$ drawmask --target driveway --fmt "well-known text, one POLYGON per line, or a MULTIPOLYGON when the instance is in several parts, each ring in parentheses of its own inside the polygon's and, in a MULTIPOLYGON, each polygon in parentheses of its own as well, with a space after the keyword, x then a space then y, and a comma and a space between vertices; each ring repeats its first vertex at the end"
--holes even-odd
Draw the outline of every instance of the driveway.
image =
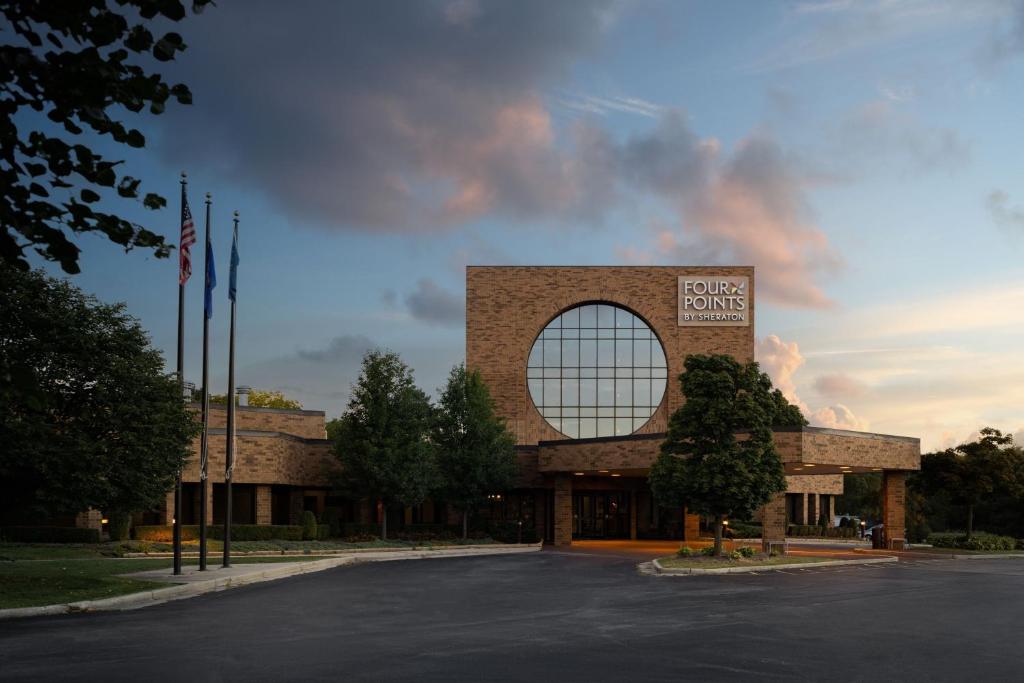
POLYGON ((548 550, 527 555, 358 565, 129 612, 0 621, 0 680, 205 680, 630 681, 785 679, 814 680, 1017 680, 1023 665, 1024 560, 926 560, 877 565, 720 576, 654 577, 637 572, 636 560, 611 553, 548 550))

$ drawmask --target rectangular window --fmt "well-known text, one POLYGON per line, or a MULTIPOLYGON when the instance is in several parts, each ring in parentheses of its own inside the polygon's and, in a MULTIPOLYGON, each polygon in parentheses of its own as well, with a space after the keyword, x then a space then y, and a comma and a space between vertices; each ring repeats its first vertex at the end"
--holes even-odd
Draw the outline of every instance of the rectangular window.
POLYGON ((597 403, 597 379, 584 378, 580 380, 580 406, 595 406, 597 403))
POLYGON ((620 340, 616 342, 615 351, 615 363, 616 367, 631 367, 633 364, 633 340, 620 340))
POLYGON ((580 325, 580 308, 574 308, 568 311, 567 311, 561 316, 562 320, 562 328, 578 328, 580 325))
POLYGON ((615 418, 615 436, 627 435, 632 433, 632 418, 615 418))
POLYGON ((598 406, 614 406, 614 379, 598 379, 598 406))
POLYGON ((545 339, 543 343, 544 345, 544 367, 559 367, 561 364, 561 341, 557 340, 549 340, 545 339))
POLYGON ((627 380, 621 380, 616 382, 616 406, 629 407, 633 405, 632 381, 627 380))
POLYGON ((579 363, 579 341, 575 340, 563 340, 561 343, 561 350, 562 366, 577 366, 579 363))
POLYGON ((554 379, 544 379, 544 405, 549 406, 556 406, 560 405, 560 380, 554 379))
POLYGON ((598 343, 598 361, 597 365, 600 367, 613 367, 615 364, 615 342, 611 340, 600 340, 598 343))
POLYGON ((614 436, 614 431, 615 427, 613 418, 598 418, 597 423, 597 436, 604 437, 614 436))
POLYGON ((649 367, 651 363, 651 344, 649 340, 634 340, 633 345, 634 356, 633 365, 638 366, 649 367))
POLYGON ((576 406, 579 399, 579 385, 578 380, 572 379, 563 379, 561 383, 562 388, 561 395, 561 405, 565 406, 569 405, 576 406))
POLYGON ((648 406, 651 402, 651 381, 648 379, 633 379, 634 395, 634 406, 648 406))
POLYGON ((592 367, 597 365, 597 341, 584 339, 580 341, 580 365, 585 367, 589 366, 592 367))
POLYGON ((579 438, 595 438, 597 435, 597 431, 596 427, 597 421, 593 418, 581 418, 579 421, 579 438))

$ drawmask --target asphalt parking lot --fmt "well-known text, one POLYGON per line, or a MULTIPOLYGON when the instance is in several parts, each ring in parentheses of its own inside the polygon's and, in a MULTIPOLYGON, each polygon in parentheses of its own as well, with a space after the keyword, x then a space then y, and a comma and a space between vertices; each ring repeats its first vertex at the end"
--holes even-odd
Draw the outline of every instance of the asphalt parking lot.
POLYGON ((594 681, 743 680, 752 679, 867 681, 1019 680, 1024 660, 1024 560, 925 560, 888 564, 716 576, 654 577, 637 570, 636 560, 612 554, 547 550, 527 555, 395 562, 352 566, 128 612, 0 621, 0 680, 204 680, 594 681))

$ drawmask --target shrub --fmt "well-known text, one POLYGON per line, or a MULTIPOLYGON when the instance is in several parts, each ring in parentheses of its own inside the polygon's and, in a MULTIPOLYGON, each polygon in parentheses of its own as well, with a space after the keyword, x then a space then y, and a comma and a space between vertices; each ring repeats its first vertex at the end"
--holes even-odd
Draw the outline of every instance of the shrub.
POLYGON ((303 512, 301 522, 302 532, 302 540, 316 540, 318 535, 317 523, 315 515, 312 511, 307 510, 303 512))
POLYGON ((108 533, 111 541, 125 541, 129 540, 129 536, 131 521, 131 516, 129 513, 117 512, 111 512, 108 516, 108 533))
POLYGON ((708 546, 701 549, 700 553, 704 556, 708 556, 709 557, 714 556, 715 551, 714 546, 708 546))
POLYGON ((731 535, 735 538, 745 539, 756 538, 760 538, 762 534, 762 529, 761 525, 742 522, 729 524, 733 534, 731 535))
POLYGON ((744 556, 737 550, 732 550, 728 555, 729 560, 737 561, 739 560, 744 556))
POLYGON ((331 532, 331 527, 327 525, 318 525, 317 530, 317 540, 323 541, 333 536, 331 532))
POLYGON ((742 557, 749 558, 753 557, 756 553, 755 548, 748 546, 742 546, 737 549, 737 551, 742 557))
POLYGON ((342 513, 341 508, 330 506, 326 506, 319 520, 319 524, 328 528, 330 537, 337 537, 342 535, 343 531, 341 519, 342 513))
POLYGON ((1001 536, 984 532, 976 532, 968 539, 965 533, 958 532, 931 533, 927 538, 927 542, 933 546, 945 548, 986 551, 1005 551, 1014 550, 1017 545, 1016 539, 1008 536, 1001 536))
MULTIPOLYGON (((160 542, 169 543, 173 542, 173 526, 169 525, 148 525, 144 526, 137 526, 132 529, 135 540, 160 542)), ((182 541, 191 541, 198 540, 199 534, 199 525, 182 525, 181 530, 181 535, 182 541)))
POLYGON ((678 550, 676 554, 680 557, 689 557, 694 554, 693 550, 687 546, 684 546, 678 550))
MULTIPOLYGON (((303 541, 303 527, 296 525, 233 525, 231 529, 231 538, 235 541, 255 541, 278 540, 303 541)), ((223 525, 208 526, 208 538, 223 540, 223 525)))
POLYGON ((42 526, 7 526, 0 529, 0 538, 6 541, 13 542, 38 543, 100 543, 100 530, 89 528, 42 526))
POLYGON ((343 541, 347 543, 361 543, 374 542, 379 540, 378 536, 371 534, 354 534, 343 538, 343 541))

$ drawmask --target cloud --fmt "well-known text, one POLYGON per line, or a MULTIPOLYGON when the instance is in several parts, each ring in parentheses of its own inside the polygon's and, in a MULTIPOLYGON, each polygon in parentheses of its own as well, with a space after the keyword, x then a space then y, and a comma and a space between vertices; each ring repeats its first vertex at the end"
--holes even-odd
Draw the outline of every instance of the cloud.
POLYGON ((716 138, 702 139, 691 130, 680 110, 669 111, 652 132, 632 137, 620 146, 596 136, 590 142, 604 151, 594 156, 611 161, 621 182, 655 193, 678 210, 678 228, 666 227, 655 238, 655 248, 662 258, 671 262, 727 263, 756 266, 759 270, 759 295, 769 302, 798 307, 826 307, 832 304, 816 282, 819 276, 836 272, 843 262, 829 244, 825 234, 814 224, 806 198, 808 181, 773 139, 760 134, 743 139, 731 153, 724 153, 716 138))
POLYGON ((866 386, 862 382, 842 373, 819 375, 814 382, 814 388, 820 394, 832 398, 858 397, 864 394, 866 390, 866 386))
POLYGON ((431 324, 453 326, 463 326, 465 319, 465 304, 463 298, 440 287, 430 279, 425 278, 418 280, 417 289, 406 296, 405 301, 410 313, 414 318, 431 324))
POLYGON ((173 163, 206 166, 262 192, 290 214, 340 228, 400 232, 432 231, 488 213, 518 216, 549 216, 591 204, 575 196, 570 166, 555 143, 553 126, 540 94, 557 83, 606 30, 613 12, 610 0, 553 3, 542 0, 508 3, 491 0, 426 1, 411 3, 320 3, 314 11, 282 11, 279 2, 224 3, 198 20, 189 36, 189 50, 168 68, 192 87, 196 106, 167 112, 164 152, 173 163))
POLYGON ((1024 0, 1017 0, 1014 2, 1005 4, 1007 11, 1004 21, 1000 21, 990 35, 988 40, 983 46, 981 52, 982 59, 989 63, 998 63, 1016 56, 1024 51, 1024 0))
POLYGON ((332 338, 325 348, 308 350, 299 350, 295 353, 299 359, 316 363, 327 363, 350 362, 354 359, 358 361, 369 350, 376 346, 369 338, 362 335, 343 335, 332 338))
POLYGON ((1008 206, 1009 198, 1008 194, 1002 190, 996 189, 987 196, 986 205, 993 220, 998 226, 1015 229, 1024 229, 1024 209, 1016 206, 1012 207, 1008 206))
POLYGON ((813 425, 830 428, 860 431, 866 431, 871 423, 858 417, 848 408, 842 404, 836 404, 817 410, 810 416, 809 420, 813 425))
POLYGON ((785 342, 775 335, 769 335, 756 343, 755 354, 760 365, 773 381, 773 385, 783 393, 787 400, 799 407, 812 426, 818 426, 841 429, 866 430, 870 424, 867 420, 858 417, 846 405, 839 403, 813 410, 797 395, 795 374, 806 362, 797 342, 785 342))

